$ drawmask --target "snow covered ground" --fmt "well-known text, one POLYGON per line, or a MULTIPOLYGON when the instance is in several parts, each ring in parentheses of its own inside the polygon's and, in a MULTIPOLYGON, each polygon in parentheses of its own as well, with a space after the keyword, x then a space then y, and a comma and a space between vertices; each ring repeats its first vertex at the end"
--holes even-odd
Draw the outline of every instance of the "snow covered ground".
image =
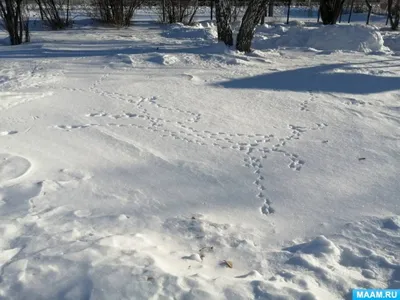
POLYGON ((32 44, 0 48, 0 299, 295 299, 312 300, 349 299, 353 288, 400 288, 400 35, 372 27, 341 25, 327 28, 319 25, 299 22, 262 26, 257 31, 252 54, 246 55, 230 50, 215 42, 215 27, 205 21, 195 27, 161 26, 154 23, 138 23, 128 29, 93 27, 78 21, 73 29, 55 32, 33 31, 32 44))

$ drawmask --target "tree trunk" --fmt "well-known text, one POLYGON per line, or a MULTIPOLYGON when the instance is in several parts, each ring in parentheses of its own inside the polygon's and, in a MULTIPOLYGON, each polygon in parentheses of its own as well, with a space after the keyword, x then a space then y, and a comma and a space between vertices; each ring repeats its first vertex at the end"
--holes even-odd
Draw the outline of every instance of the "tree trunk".
POLYGON ((214 10, 213 6, 214 2, 213 1, 215 0, 211 0, 210 3, 210 9, 211 13, 210 11, 211 16, 210 14, 211 21, 213 21, 213 8, 214 10))
POLYGON ((274 0, 270 0, 268 7, 268 17, 273 17, 274 15, 274 0))
POLYGON ((261 17, 261 19, 260 24, 263 25, 265 24, 265 19, 267 15, 267 7, 265 7, 264 12, 261 17))
POLYGON ((42 5, 40 0, 38 0, 37 3, 39 7, 40 16, 42 21, 44 21, 44 18, 42 5))
POLYGON ((400 16, 400 0, 397 0, 397 1, 393 8, 393 2, 394 1, 390 0, 388 4, 388 15, 390 22, 392 31, 393 30, 397 30, 399 26, 400 16))
POLYGON ((340 15, 341 10, 344 2, 344 0, 320 0, 320 13, 322 21, 324 25, 331 25, 336 24, 337 21, 340 15))
POLYGON ((70 11, 69 13, 70 7, 70 0, 68 0, 67 3, 66 19, 66 22, 65 22, 68 27, 69 21, 69 15, 70 11))
POLYGON ((166 18, 165 5, 165 0, 162 0, 162 20, 164 24, 166 22, 166 18))
POLYGON ((251 45, 254 34, 255 28, 258 24, 262 16, 265 12, 265 8, 268 0, 251 0, 245 13, 243 17, 241 26, 238 33, 236 47, 238 51, 245 52, 251 52, 251 45))
POLYGON ((223 41, 226 45, 231 46, 233 45, 233 36, 231 27, 230 23, 231 17, 231 5, 230 0, 215 0, 216 17, 218 37, 218 40, 223 41))

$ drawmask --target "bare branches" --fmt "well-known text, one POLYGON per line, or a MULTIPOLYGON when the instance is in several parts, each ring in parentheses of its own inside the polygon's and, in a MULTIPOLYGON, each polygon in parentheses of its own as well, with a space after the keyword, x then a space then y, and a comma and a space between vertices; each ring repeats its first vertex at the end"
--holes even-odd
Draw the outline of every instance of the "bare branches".
POLYGON ((198 0, 164 0, 162 4, 163 8, 163 15, 165 18, 165 20, 163 16, 163 21, 171 24, 176 23, 181 23, 189 25, 194 22, 194 17, 199 7, 199 3, 198 0))
POLYGON ((135 11, 140 7, 144 0, 92 0, 91 4, 93 9, 92 14, 93 17, 100 20, 105 23, 121 27, 129 26, 135 11))
POLYGON ((29 33, 29 27, 28 20, 29 22, 27 7, 26 3, 21 0, 0 0, 0 16, 3 20, 5 28, 9 35, 11 45, 18 45, 22 43, 24 39, 24 32, 25 34, 25 42, 28 42, 30 40, 29 33))
POLYGON ((44 21, 45 25, 49 26, 50 28, 55 30, 58 29, 63 29, 67 27, 70 22, 69 18, 70 4, 70 0, 36 0, 37 5, 38 4, 42 20, 44 21))

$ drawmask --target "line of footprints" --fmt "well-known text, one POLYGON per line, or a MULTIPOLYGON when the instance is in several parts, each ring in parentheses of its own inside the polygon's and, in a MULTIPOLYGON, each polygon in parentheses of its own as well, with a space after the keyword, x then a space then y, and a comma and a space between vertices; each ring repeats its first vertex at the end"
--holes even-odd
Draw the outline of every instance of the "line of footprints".
MULTIPOLYGON (((134 127, 140 129, 158 133, 163 138, 168 138, 178 140, 187 143, 195 143, 202 146, 217 147, 222 150, 233 150, 238 151, 244 154, 243 162, 243 166, 252 170, 255 178, 253 183, 257 190, 256 195, 262 202, 260 209, 261 213, 267 215, 275 212, 271 200, 267 197, 263 183, 265 179, 262 173, 263 166, 262 162, 266 159, 269 154, 280 153, 289 159, 288 167, 295 171, 300 171, 305 162, 296 154, 284 150, 284 146, 289 142, 300 138, 302 134, 310 130, 317 130, 322 129, 328 125, 324 123, 317 123, 315 127, 309 128, 292 125, 288 125, 290 133, 287 137, 281 138, 277 138, 272 134, 255 134, 214 132, 207 130, 198 130, 190 125, 197 123, 201 120, 201 114, 194 112, 173 107, 169 107, 159 104, 156 97, 141 97, 138 99, 131 95, 126 94, 112 93, 100 90, 96 87, 101 83, 101 79, 88 90, 97 94, 116 100, 124 101, 135 105, 135 112, 124 112, 120 114, 110 114, 106 112, 95 112, 86 114, 86 117, 93 118, 108 118, 114 120, 121 120, 128 119, 129 123, 120 122, 119 124, 111 122, 103 124, 97 123, 74 125, 58 125, 54 127, 68 131, 96 126, 125 127, 134 127), (278 142, 272 146, 266 146, 277 140, 278 142), (168 119, 159 117, 168 115, 168 119)), ((307 105, 301 104, 302 108, 307 105)), ((103 78, 107 78, 106 74, 103 78)), ((307 106, 304 110, 308 110, 307 106)))

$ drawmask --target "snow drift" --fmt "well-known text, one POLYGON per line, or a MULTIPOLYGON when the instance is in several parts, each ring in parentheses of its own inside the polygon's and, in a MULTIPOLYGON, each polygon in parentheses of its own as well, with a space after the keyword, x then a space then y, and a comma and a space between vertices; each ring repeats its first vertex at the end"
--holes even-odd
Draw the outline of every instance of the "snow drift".
POLYGON ((170 38, 181 40, 181 39, 200 40, 213 40, 217 38, 217 32, 216 27, 210 22, 200 22, 193 26, 187 26, 181 23, 175 24, 170 26, 164 31, 163 36, 170 38))
POLYGON ((279 25, 275 26, 267 25, 260 26, 257 30, 253 45, 257 49, 286 48, 309 48, 324 51, 352 51, 368 53, 375 52, 385 52, 389 50, 384 44, 382 36, 375 27, 361 25, 357 24, 313 27, 304 27, 302 23, 299 23, 298 26, 289 26, 279 25))
POLYGON ((398 52, 396 51, 399 51, 400 53, 400 35, 396 33, 390 33, 392 34, 387 34, 384 38, 384 42, 386 47, 390 48, 390 50, 398 52))

